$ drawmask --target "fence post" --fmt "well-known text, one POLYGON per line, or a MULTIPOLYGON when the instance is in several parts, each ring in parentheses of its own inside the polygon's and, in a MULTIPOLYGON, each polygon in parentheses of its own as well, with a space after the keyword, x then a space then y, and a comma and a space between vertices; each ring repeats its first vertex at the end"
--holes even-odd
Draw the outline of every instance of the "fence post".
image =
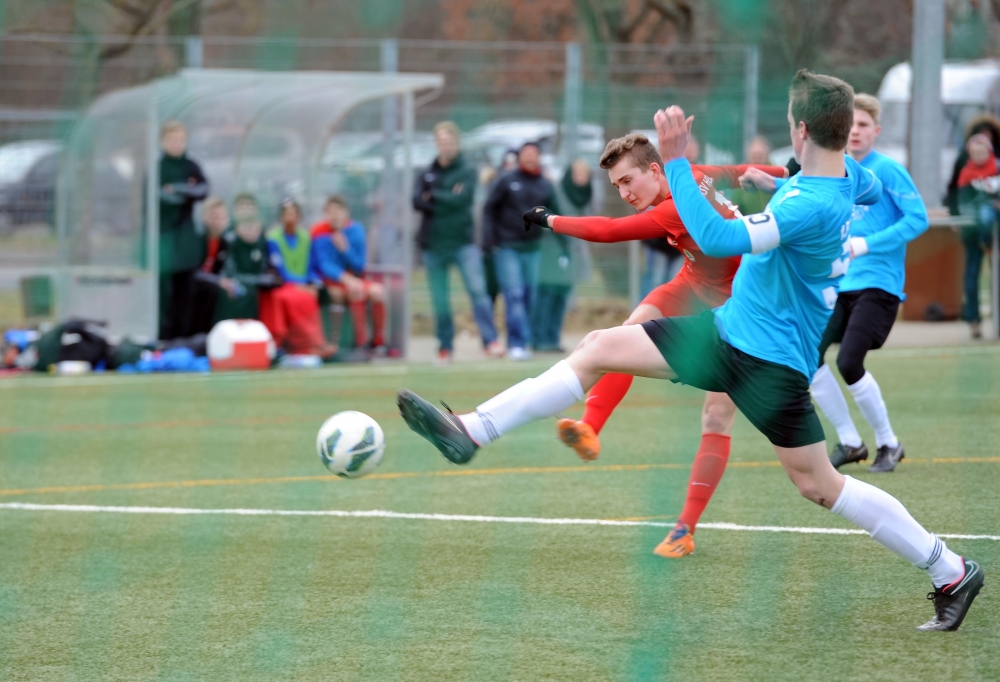
POLYGON ((562 165, 566 166, 577 157, 578 149, 578 133, 582 107, 582 54, 581 45, 576 42, 568 42, 565 46, 565 71, 564 100, 562 142, 562 165))
MULTIPOLYGON (((413 261, 413 224, 414 214, 406 200, 400 201, 402 236, 402 256, 404 272, 403 321, 403 357, 407 357, 407 353, 411 336, 412 320, 411 294, 413 261)), ((415 99, 413 91, 408 91, 403 97, 403 143, 406 151, 404 157, 404 167, 402 175, 405 191, 401 196, 408 197, 410 189, 414 183, 414 171, 411 156, 415 117, 415 99)))
POLYGON ((941 73, 943 61, 944 45, 945 7, 944 0, 915 0, 911 64, 912 68, 912 90, 910 112, 910 133, 909 170, 916 186, 928 208, 941 206, 941 158, 942 130, 941 73))
POLYGON ((195 35, 185 37, 184 49, 185 51, 185 68, 203 68, 203 40, 201 36, 195 35))
POLYGON ((759 48, 755 45, 747 45, 745 52, 744 78, 743 153, 744 157, 752 139, 758 134, 758 95, 759 73, 759 48))

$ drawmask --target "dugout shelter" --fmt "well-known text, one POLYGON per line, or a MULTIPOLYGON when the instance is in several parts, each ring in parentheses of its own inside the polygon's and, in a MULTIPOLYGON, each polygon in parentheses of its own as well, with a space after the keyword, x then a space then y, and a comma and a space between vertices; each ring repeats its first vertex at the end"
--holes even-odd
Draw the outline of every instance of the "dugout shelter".
POLYGON ((366 72, 273 72, 237 69, 182 69, 173 75, 101 96, 87 110, 74 129, 67 146, 57 188, 58 267, 56 277, 56 306, 58 318, 78 317, 107 321, 110 333, 155 339, 158 321, 158 219, 160 128, 164 120, 180 120, 188 130, 188 155, 201 165, 214 193, 229 202, 239 192, 250 192, 258 199, 265 228, 276 221, 280 199, 290 195, 302 205, 305 226, 321 217, 325 196, 336 191, 348 197, 354 216, 368 227, 371 270, 390 284, 391 340, 402 348, 408 335, 409 307, 408 294, 413 218, 409 200, 416 164, 412 152, 415 107, 439 93, 445 82, 440 74, 366 72))

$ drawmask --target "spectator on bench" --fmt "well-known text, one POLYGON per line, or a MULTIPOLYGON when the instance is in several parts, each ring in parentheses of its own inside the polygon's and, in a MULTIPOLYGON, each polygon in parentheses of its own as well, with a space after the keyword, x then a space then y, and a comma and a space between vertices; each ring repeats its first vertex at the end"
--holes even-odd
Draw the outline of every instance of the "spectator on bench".
POLYGON ((261 294, 260 311, 261 320, 271 332, 277 345, 287 353, 319 355, 325 359, 333 356, 337 351, 337 344, 328 344, 324 340, 318 300, 318 289, 321 283, 309 281, 311 241, 309 233, 300 224, 301 212, 297 203, 290 198, 282 201, 279 211, 280 224, 273 227, 266 233, 269 264, 280 276, 283 284, 261 294))
POLYGON ((319 223, 313 227, 310 261, 314 279, 321 281, 335 304, 346 304, 349 308, 354 329, 356 347, 360 349, 369 347, 366 308, 371 301, 373 333, 370 346, 376 355, 384 355, 388 352, 385 344, 386 294, 385 288, 381 283, 365 280, 364 274, 367 258, 365 227, 352 219, 346 199, 338 194, 328 197, 325 207, 325 221, 319 223))
POLYGON ((194 303, 193 325, 192 334, 208 334, 214 323, 214 315, 220 287, 216 281, 206 281, 204 275, 213 273, 219 254, 223 235, 230 226, 229 212, 224 200, 217 196, 212 196, 205 200, 202 208, 201 217, 205 232, 205 259, 200 269, 202 274, 196 278, 197 294, 194 303))
POLYGON ((214 318, 216 322, 225 319, 257 319, 259 315, 259 289, 271 289, 281 284, 280 275, 269 266, 267 255, 268 251, 262 232, 262 225, 256 200, 252 195, 244 193, 235 197, 233 212, 236 220, 234 228, 223 234, 210 272, 199 271, 197 277, 202 280, 215 283, 226 294, 218 296, 214 318))

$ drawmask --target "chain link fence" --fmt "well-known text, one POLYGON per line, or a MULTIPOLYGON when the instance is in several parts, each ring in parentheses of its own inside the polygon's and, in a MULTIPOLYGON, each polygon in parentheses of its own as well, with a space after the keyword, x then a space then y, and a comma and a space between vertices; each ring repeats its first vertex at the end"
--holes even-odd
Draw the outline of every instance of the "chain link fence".
MULTIPOLYGON (((417 169, 431 162, 435 153, 430 129, 440 120, 454 120, 463 131, 466 154, 479 168, 498 167, 506 151, 530 139, 541 140, 545 169, 555 179, 574 158, 585 158, 594 169, 595 213, 623 215, 628 207, 616 198, 596 162, 607 140, 631 131, 651 129, 654 110, 675 102, 694 114, 704 162, 719 163, 740 161, 748 141, 758 132, 757 96, 758 56, 754 47, 687 45, 671 47, 545 43, 500 43, 388 40, 339 41, 210 37, 184 39, 13 35, 0 37, 0 328, 26 323, 51 314, 44 304, 44 278, 58 263, 53 217, 59 153, 81 112, 99 96, 189 68, 251 69, 269 71, 386 71, 440 73, 446 78, 443 90, 417 102, 412 162, 417 169)), ((637 245, 591 245, 568 324, 582 328, 619 323, 639 293, 644 256, 637 245)), ((430 333, 431 310, 428 290, 418 268, 411 289, 415 333, 430 333)), ((456 273, 451 293, 460 328, 474 330, 468 302, 456 273)), ((361 212, 370 229, 378 229, 379 206, 361 212)), ((385 111, 365 110, 354 116, 385 116, 385 111)))

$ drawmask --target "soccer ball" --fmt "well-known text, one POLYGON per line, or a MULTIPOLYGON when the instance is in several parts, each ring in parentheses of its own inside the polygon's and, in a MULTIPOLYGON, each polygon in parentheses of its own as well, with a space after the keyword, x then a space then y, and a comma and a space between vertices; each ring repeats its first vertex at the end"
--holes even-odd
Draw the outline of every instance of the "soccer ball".
POLYGON ((358 478, 374 471, 382 461, 385 449, 385 441, 383 431, 377 422, 367 415, 356 411, 345 411, 336 414, 325 421, 318 431, 316 444, 319 458, 328 469, 339 476, 346 478, 358 478))

